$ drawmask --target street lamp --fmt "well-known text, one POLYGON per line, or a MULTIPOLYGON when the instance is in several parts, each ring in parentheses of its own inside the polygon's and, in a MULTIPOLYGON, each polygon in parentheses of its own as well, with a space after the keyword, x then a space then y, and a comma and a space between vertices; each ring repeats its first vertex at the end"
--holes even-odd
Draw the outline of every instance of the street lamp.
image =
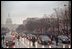
MULTIPOLYGON (((59 32, 59 15, 58 15, 59 14, 58 12, 57 9, 54 9, 57 15, 57 21, 58 21, 57 25, 58 24, 58 32, 59 32)), ((57 33, 58 36, 58 33, 57 33)), ((58 8, 59 9, 59 8, 58 8)))
POLYGON ((66 21, 65 26, 67 29, 66 35, 67 34, 68 36, 68 13, 67 15, 68 12, 66 8, 67 6, 68 5, 64 4, 65 10, 65 19, 66 21))

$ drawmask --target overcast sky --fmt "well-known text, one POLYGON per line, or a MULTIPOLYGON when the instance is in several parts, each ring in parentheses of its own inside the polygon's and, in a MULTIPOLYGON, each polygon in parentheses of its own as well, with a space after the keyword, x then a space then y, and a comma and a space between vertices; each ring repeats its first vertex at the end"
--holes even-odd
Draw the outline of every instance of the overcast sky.
POLYGON ((43 17, 43 14, 45 14, 49 15, 55 11, 52 9, 60 7, 61 8, 65 7, 62 5, 67 4, 68 4, 68 1, 1 1, 1 23, 4 24, 5 24, 7 17, 8 19, 8 13, 9 15, 9 16, 12 20, 14 25, 15 24, 21 24, 24 22, 22 21, 29 17, 40 17, 38 18, 43 17))

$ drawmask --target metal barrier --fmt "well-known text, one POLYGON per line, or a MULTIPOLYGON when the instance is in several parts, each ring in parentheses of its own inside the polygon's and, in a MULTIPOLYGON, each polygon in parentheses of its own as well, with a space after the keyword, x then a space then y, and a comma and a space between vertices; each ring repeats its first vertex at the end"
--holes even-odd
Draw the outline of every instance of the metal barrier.
POLYGON ((42 48, 45 48, 43 44, 42 48))
POLYGON ((51 48, 52 48, 50 44, 48 47, 51 48))
POLYGON ((71 45, 69 45, 69 48, 71 48, 71 45))
POLYGON ((29 47, 29 40, 28 42, 28 49, 29 47))
POLYGON ((65 44, 64 43, 63 48, 65 48, 65 44))
POLYGON ((36 47, 35 45, 36 49, 38 47, 37 44, 39 43, 35 42, 36 47))
MULTIPOLYGON (((63 44, 63 48, 66 48, 66 46, 67 45, 63 44)), ((68 48, 71 48, 71 45, 68 45, 68 48)))
POLYGON ((31 41, 31 46, 33 46, 32 43, 31 41))

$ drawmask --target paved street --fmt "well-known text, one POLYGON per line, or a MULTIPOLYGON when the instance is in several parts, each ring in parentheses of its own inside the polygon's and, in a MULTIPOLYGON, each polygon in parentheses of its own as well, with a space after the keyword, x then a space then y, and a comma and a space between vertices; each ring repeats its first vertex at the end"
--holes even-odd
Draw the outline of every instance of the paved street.
POLYGON ((61 47, 66 48, 70 47, 66 44, 61 44, 63 43, 60 44, 59 42, 59 46, 53 45, 48 45, 50 46, 46 45, 45 46, 37 43, 36 41, 35 46, 35 47, 32 46, 32 42, 28 40, 25 38, 20 38, 19 42, 18 40, 16 40, 16 44, 15 47, 18 48, 63 48, 61 47))
MULTIPOLYGON (((35 47, 32 46, 32 42, 25 38, 20 37, 19 41, 16 37, 15 42, 15 48, 70 48, 71 46, 67 44, 58 43, 59 45, 57 47, 55 41, 51 41, 55 44, 48 45, 44 45, 38 44, 39 43, 35 42, 35 47)), ((2 41, 2 45, 4 48, 8 48, 5 46, 5 42, 4 45, 2 41)), ((7 33, 6 36, 11 36, 10 33, 7 33)))

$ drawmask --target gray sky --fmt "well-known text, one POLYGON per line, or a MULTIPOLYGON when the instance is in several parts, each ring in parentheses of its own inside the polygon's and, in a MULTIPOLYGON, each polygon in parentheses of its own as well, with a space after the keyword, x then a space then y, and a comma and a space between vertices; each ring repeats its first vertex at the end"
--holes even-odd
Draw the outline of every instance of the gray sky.
POLYGON ((5 22, 8 17, 8 12, 9 14, 9 16, 12 20, 14 25, 15 24, 21 24, 24 22, 22 21, 29 17, 39 17, 39 18, 43 16, 43 14, 45 14, 49 15, 55 11, 53 9, 58 7, 63 8, 64 3, 65 4, 68 4, 68 1, 1 1, 1 20, 2 22, 0 23, 5 24, 5 22))

